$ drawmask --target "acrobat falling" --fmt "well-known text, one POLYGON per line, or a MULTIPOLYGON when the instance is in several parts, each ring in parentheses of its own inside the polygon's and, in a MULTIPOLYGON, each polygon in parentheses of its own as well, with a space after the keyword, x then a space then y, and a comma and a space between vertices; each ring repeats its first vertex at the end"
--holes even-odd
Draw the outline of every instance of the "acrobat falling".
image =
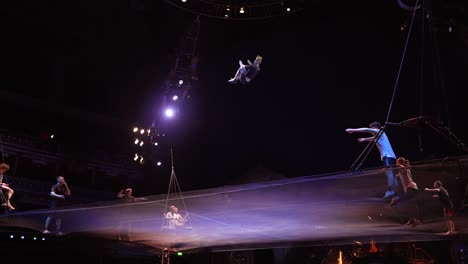
POLYGON ((259 73, 260 69, 260 65, 262 61, 262 57, 258 55, 254 61, 253 63, 248 60, 248 64, 246 65, 240 60, 239 59, 239 64, 240 66, 234 77, 229 80, 228 82, 234 84, 238 82, 245 84, 250 83, 255 76, 259 73))

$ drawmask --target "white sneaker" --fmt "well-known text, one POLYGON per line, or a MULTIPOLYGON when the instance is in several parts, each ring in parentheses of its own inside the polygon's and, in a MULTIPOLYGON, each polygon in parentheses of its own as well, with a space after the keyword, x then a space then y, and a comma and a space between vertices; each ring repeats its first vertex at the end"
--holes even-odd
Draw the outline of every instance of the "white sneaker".
POLYGON ((43 231, 43 234, 50 234, 51 232, 50 231, 46 229, 46 230, 43 231))
POLYGON ((237 80, 233 78, 232 77, 229 81, 228 79, 228 82, 233 84, 237 83, 237 80))

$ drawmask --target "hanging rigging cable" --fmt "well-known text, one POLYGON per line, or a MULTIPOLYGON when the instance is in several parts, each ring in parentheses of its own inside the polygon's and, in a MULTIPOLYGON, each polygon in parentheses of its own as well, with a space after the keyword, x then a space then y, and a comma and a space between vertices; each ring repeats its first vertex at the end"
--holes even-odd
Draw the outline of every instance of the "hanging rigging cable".
MULTIPOLYGON (((397 74, 396 80, 394 86, 391 100, 389 106, 386 119, 385 121, 385 125, 381 127, 381 128, 372 141, 371 140, 355 161, 350 168, 358 170, 362 164, 366 159, 369 154, 371 149, 375 146, 377 142, 384 132, 386 125, 389 121, 390 115, 391 114, 400 77, 403 66, 404 60, 406 56, 406 53, 413 26, 414 21, 416 14, 416 10, 419 8, 414 8, 410 25, 404 47, 402 56, 397 74), (357 167, 356 165, 359 160, 361 160, 357 167)), ((419 0, 416 0, 415 7, 419 6, 419 0)))
MULTIPOLYGON (((179 224, 184 226, 184 228, 191 228, 190 216, 185 203, 184 198, 175 173, 174 167, 173 156, 173 152, 171 147, 171 161, 172 169, 169 183, 168 192, 166 198, 164 212, 163 224, 162 228, 175 229, 177 227, 172 224, 167 222, 173 219, 167 219, 167 214, 171 213, 171 218, 174 212, 171 212, 171 208, 175 206, 171 205, 168 211, 168 206, 169 200, 181 200, 184 211, 186 215, 181 223, 179 224), (171 194, 176 197, 171 198, 171 194)), ((178 220, 180 219, 175 219, 178 220)))

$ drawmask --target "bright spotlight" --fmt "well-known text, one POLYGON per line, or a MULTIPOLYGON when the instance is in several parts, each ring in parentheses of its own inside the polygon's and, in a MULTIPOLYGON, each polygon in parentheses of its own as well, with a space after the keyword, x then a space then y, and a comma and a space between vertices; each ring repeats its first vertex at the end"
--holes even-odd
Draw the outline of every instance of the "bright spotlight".
POLYGON ((157 166, 161 166, 162 164, 162 162, 158 161, 157 164, 157 166))
POLYGON ((148 128, 147 131, 148 135, 149 134, 151 133, 151 129, 148 128))
POLYGON ((134 159, 134 161, 137 161, 139 156, 137 155, 139 154, 135 154, 134 159))
POLYGON ((41 239, 44 241, 47 239, 43 238, 41 239))
POLYGON ((245 12, 243 7, 241 7, 239 11, 239 13, 243 14, 245 12))
POLYGON ((289 8, 286 8, 287 13, 288 12, 292 10, 288 7, 289 8))
POLYGON ((14 235, 10 235, 10 238, 13 239, 14 237, 14 235))
POLYGON ((36 236, 35 238, 34 236, 33 240, 37 240, 36 236))
POLYGON ((134 144, 138 144, 139 143, 139 139, 135 139, 134 144))
POLYGON ((158 142, 155 142, 154 145, 157 146, 158 146, 158 142))
POLYGON ((22 236, 21 235, 21 239, 24 239, 26 237, 22 236))
POLYGON ((185 3, 187 0, 180 0, 185 3))
POLYGON ((141 146, 139 147, 143 146, 144 142, 142 140, 139 145, 141 146))
POLYGON ((179 85, 181 85, 185 82, 183 80, 179 80, 178 84, 179 82, 179 85))
POLYGON ((133 130, 134 134, 135 133, 138 131, 138 127, 134 127, 133 130))
POLYGON ((145 130, 143 129, 141 129, 140 132, 140 134, 144 134, 145 130))
POLYGON ((54 138, 54 134, 50 135, 50 138, 53 139, 54 138))
POLYGON ((178 96, 176 95, 175 94, 172 98, 173 102, 174 101, 178 100, 178 96))
POLYGON ((167 118, 168 117, 170 118, 174 116, 174 110, 171 108, 169 108, 165 110, 165 114, 167 118))

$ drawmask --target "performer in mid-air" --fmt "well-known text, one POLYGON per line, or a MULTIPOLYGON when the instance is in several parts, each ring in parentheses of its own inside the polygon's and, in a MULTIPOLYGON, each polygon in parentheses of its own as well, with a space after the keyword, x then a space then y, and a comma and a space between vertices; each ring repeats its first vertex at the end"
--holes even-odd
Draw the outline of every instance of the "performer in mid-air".
POLYGON ((239 59, 239 64, 240 66, 234 77, 229 80, 228 82, 234 84, 240 81, 242 84, 246 84, 251 82, 254 77, 259 73, 260 69, 260 65, 262 61, 262 57, 258 55, 254 61, 253 63, 248 60, 248 64, 246 65, 240 60, 239 59))

